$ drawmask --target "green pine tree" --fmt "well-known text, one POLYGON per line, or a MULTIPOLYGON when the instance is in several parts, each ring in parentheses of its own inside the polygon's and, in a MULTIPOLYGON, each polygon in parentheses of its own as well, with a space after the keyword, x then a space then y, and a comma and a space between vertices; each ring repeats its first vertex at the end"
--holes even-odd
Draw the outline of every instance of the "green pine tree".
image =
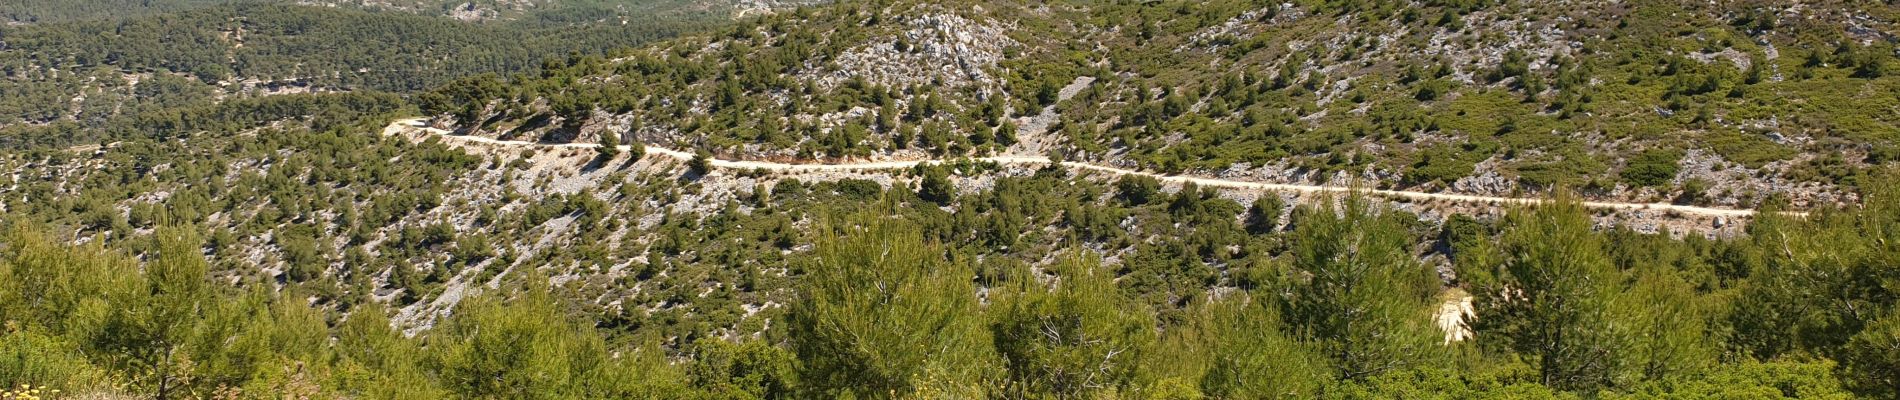
POLYGON ((1429 307, 1439 286, 1435 277, 1407 250, 1406 233, 1390 215, 1375 214, 1364 199, 1356 196, 1347 199, 1339 212, 1329 203, 1303 208, 1297 213, 1291 251, 1294 268, 1309 276, 1286 292, 1285 316, 1292 328, 1317 344, 1335 367, 1338 379, 1358 380, 1427 363, 1435 357, 1437 333, 1428 326, 1429 307))
POLYGON ((1122 296, 1109 270, 1097 266, 1100 260, 1072 254, 1050 269, 1057 275, 1049 286, 1021 275, 1005 289, 997 289, 991 308, 995 316, 991 326, 998 351, 1004 359, 1010 378, 1007 390, 1014 396, 1044 395, 1059 398, 1086 398, 1110 396, 1133 389, 1143 360, 1156 340, 1154 312, 1122 296))
POLYGON ((1002 369, 990 344, 991 338, 977 307, 971 267, 942 246, 925 242, 918 228, 871 216, 852 217, 830 229, 821 228, 810 256, 802 264, 805 286, 786 321, 793 350, 804 363, 800 378, 813 397, 900 397, 963 398, 980 397, 995 384, 993 374, 1002 369))
POLYGON ((1611 316, 1620 277, 1604 250, 1600 236, 1592 232, 1591 223, 1580 204, 1572 200, 1560 200, 1555 204, 1516 212, 1509 217, 1501 242, 1504 255, 1500 287, 1480 290, 1481 315, 1490 315, 1480 327, 1479 337, 1495 334, 1507 338, 1515 350, 1533 359, 1541 384, 1562 390, 1593 391, 1611 385, 1624 364, 1628 341, 1611 316))

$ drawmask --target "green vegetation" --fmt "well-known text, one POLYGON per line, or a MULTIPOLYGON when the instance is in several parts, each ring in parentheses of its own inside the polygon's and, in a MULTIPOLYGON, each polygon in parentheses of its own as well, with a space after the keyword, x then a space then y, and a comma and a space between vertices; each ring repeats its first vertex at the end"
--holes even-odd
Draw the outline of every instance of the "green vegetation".
POLYGON ((1677 175, 1679 169, 1678 164, 1681 155, 1679 151, 1652 149, 1638 154, 1629 160, 1621 173, 1621 177, 1626 181, 1639 186, 1656 186, 1668 183, 1677 175))
POLYGON ((1682 241, 1620 230, 1594 233, 1576 204, 1520 210, 1493 227, 1481 227, 1454 263, 1466 288, 1481 294, 1474 341, 1443 344, 1427 322, 1439 284, 1403 250, 1421 238, 1401 214, 1368 211, 1363 201, 1347 199, 1344 213, 1302 206, 1295 231, 1244 238, 1249 248, 1283 240, 1291 247, 1262 261, 1282 272, 1255 289, 1155 306, 1095 257, 1068 256, 1044 269, 968 256, 989 246, 950 246, 929 238, 929 224, 856 212, 824 218, 810 254, 790 261, 795 301, 760 338, 702 338, 686 346, 657 346, 648 333, 621 337, 602 319, 577 316, 534 269, 459 306, 456 312, 413 339, 398 335, 375 304, 343 310, 304 301, 305 287, 242 289, 215 283, 194 227, 172 225, 127 243, 144 257, 96 245, 61 245, 28 225, 13 224, 0 254, 0 294, 7 323, 0 383, 43 385, 77 393, 105 391, 168 397, 229 393, 293 393, 312 396, 535 398, 622 397, 1048 396, 1401 397, 1435 393, 1472 397, 1557 398, 1585 395, 1625 398, 1728 396, 1760 392, 1808 398, 1884 394, 1890 364, 1890 294, 1868 284, 1892 250, 1850 246, 1890 240, 1897 201, 1877 196, 1864 211, 1825 212, 1808 222, 1768 216, 1747 239, 1682 241))
POLYGON ((634 353, 611 360, 599 336, 564 319, 547 296, 546 287, 520 287, 516 295, 473 300, 424 340, 407 339, 389 328, 378 307, 353 311, 347 321, 330 320, 295 296, 258 291, 246 292, 209 282, 201 244, 187 231, 169 228, 154 236, 153 259, 142 263, 100 248, 55 245, 47 237, 15 227, 8 234, 0 274, 6 278, 6 342, 47 344, 33 352, 16 352, 0 370, 0 381, 51 386, 69 392, 104 391, 162 398, 244 395, 290 395, 312 397, 434 398, 444 396, 487 398, 552 398, 648 396, 680 383, 667 377, 680 375, 650 353, 634 353))
POLYGON ((529 70, 549 54, 596 53, 669 36, 700 22, 684 20, 540 29, 468 24, 442 18, 305 6, 245 4, 197 9, 145 18, 32 25, 6 30, 13 68, 113 67, 123 71, 167 71, 190 75, 208 84, 239 78, 322 87, 391 90, 420 90, 460 77, 488 72, 507 73, 529 70))
POLYGON ((559 1, 474 25, 427 16, 453 2, 409 1, 422 15, 256 3, 9 2, 0 15, 32 24, 0 28, 0 342, 0 387, 50 387, 74 397, 237 398, 1553 398, 1888 398, 1899 381, 1900 177, 1892 45, 1857 37, 1893 26, 1893 7, 1868 3, 1853 17, 1819 5, 1799 20, 1758 5, 1644 1, 1624 5, 1420 1, 1010 3, 875 1, 796 9, 640 49, 606 51, 706 23, 654 14, 668 24, 644 24, 613 0, 559 1), (1336 172, 1393 178, 1378 185, 1445 187, 1481 172, 1555 194, 1555 203, 1478 217, 1349 196, 1290 204, 1284 193, 1243 193, 1055 168, 1010 168, 966 159, 1034 142, 1063 158, 1176 173, 1268 165, 1321 180, 1336 172), (1679 203, 1729 196, 1693 168, 1711 153, 1763 177, 1836 185, 1859 204, 1813 205, 1806 216, 1776 215, 1782 193, 1758 193, 1767 212, 1730 237, 1606 227, 1561 188, 1681 192, 1679 203), (824 159, 923 154, 946 161, 908 171, 796 175, 714 168, 712 153, 824 159), (447 117, 467 134, 601 143, 601 148, 461 152, 437 139, 378 134, 392 118, 416 115, 447 117), (288 80, 341 93, 256 95, 219 80, 288 80), (1468 339, 1448 340, 1436 318, 1469 294, 1468 339), (695 152, 686 163, 636 163, 654 138, 695 152), (923 62, 929 72, 978 64, 988 76, 884 74, 923 62), (1094 80, 1065 101, 1063 89, 1084 76, 1094 80), (78 17, 102 10, 124 11, 108 21, 78 17))
POLYGON ((1111 272, 1096 259, 1072 255, 1051 268, 1053 285, 1045 286, 1032 276, 1012 275, 1000 286, 993 307, 991 328, 997 353, 1003 359, 1009 385, 1001 391, 1016 396, 1085 397, 1118 393, 1139 393, 1146 377, 1141 365, 1155 350, 1154 312, 1126 298, 1115 288, 1111 272))
MULTIPOLYGON (((72 392, 203 394, 225 389, 260 394, 292 390, 321 397, 806 397, 912 395, 1406 397, 1428 392, 1486 396, 1684 396, 1746 393, 1877 394, 1889 356, 1879 351, 1891 302, 1877 283, 1895 220, 1890 192, 1869 193, 1866 210, 1821 213, 1809 221, 1767 218, 1742 239, 1676 239, 1621 230, 1597 231, 1574 205, 1522 210, 1500 221, 1457 219, 1442 229, 1420 225, 1413 216, 1348 199, 1341 214, 1319 204, 1296 208, 1287 233, 1246 221, 1280 219, 1272 199, 1246 207, 1192 187, 1173 191, 1143 178, 1107 183, 1055 171, 999 179, 988 189, 930 201, 924 188, 884 190, 871 181, 777 182, 766 198, 730 200, 758 207, 749 214, 676 215, 633 233, 647 243, 605 239, 639 204, 679 194, 676 177, 628 177, 617 195, 554 194, 474 213, 478 224, 455 229, 426 212, 455 202, 462 176, 502 164, 442 148, 373 135, 375 117, 319 132, 298 126, 250 135, 209 131, 183 142, 130 139, 99 160, 114 166, 64 178, 88 189, 58 202, 7 200, 11 231, 0 257, 0 311, 8 323, 0 383, 45 385, 72 392), (1408 249, 1447 241, 1459 287, 1479 295, 1474 340, 1444 345, 1428 323, 1443 284, 1408 249), (462 267, 476 279, 500 281, 412 339, 395 333, 384 309, 432 300, 462 267), (576 246, 519 255, 512 249, 558 219, 575 225, 576 246), (625 278, 551 283, 545 274, 625 264, 625 278), (267 232, 279 249, 261 262, 286 267, 273 276, 237 250, 267 232), (26 221, 74 227, 94 244, 63 245, 26 221), (224 182, 189 186, 154 204, 130 200, 184 182, 224 182), (141 182, 137 166, 196 159, 141 182), (255 158, 280 167, 263 172, 212 168, 255 158), (1086 255, 1088 248, 1115 249, 1116 263, 1086 255), (788 305, 748 316, 738 310, 768 302, 788 305), (318 210, 339 212, 329 223, 300 217, 318 210), (635 308, 602 307, 598 298, 618 298, 635 308), (111 212, 108 204, 133 204, 129 213, 111 212), (797 220, 816 221, 810 231, 790 227, 797 220), (643 293, 610 295, 635 284, 643 293)), ((28 153, 40 162, 95 162, 56 151, 28 153)), ((924 171, 923 179, 974 168, 955 164, 924 171)), ((52 185, 32 181, 23 193, 51 193, 52 185)))
POLYGON ((1421 267, 1405 249, 1404 232, 1389 215, 1370 214, 1361 200, 1347 202, 1341 218, 1331 205, 1303 208, 1292 236, 1292 268, 1311 275, 1292 285, 1291 293, 1285 296, 1283 319, 1302 337, 1317 339, 1319 352, 1329 358, 1339 380, 1356 381, 1388 372, 1432 363, 1430 349, 1437 334, 1418 317, 1431 306, 1439 285, 1427 269, 1421 267))
MULTIPOLYGON (((507 0, 342 0, 324 4, 372 11, 399 12, 427 16, 450 17, 450 11, 476 11, 481 19, 523 24, 552 25, 592 22, 608 18, 622 18, 646 15, 674 18, 696 17, 691 3, 674 0, 543 0, 531 2, 514 2, 507 0)), ((20 23, 56 23, 83 20, 120 19, 234 4, 291 4, 295 2, 270 0, 19 0, 0 5, 0 19, 20 23)), ((724 10, 712 9, 698 12, 716 13, 724 10)))
POLYGON ((0 17, 8 21, 27 22, 46 22, 134 16, 188 9, 226 3, 231 0, 19 0, 0 5, 0 17))
POLYGON ((17 126, 0 128, 0 146, 12 149, 43 149, 135 139, 158 140, 177 139, 199 136, 220 137, 274 123, 293 121, 313 130, 342 132, 346 126, 352 132, 367 132, 380 118, 395 114, 409 107, 399 96, 376 92, 360 92, 339 94, 291 95, 235 100, 218 103, 172 107, 143 113, 102 120, 95 124, 62 122, 41 126, 17 126))
MULTIPOLYGON (((46 202, 60 189, 47 181, 18 181, 20 196, 5 196, 9 234, 0 244, 0 314, 8 329, 0 344, 0 385, 44 385, 73 393, 167 395, 306 393, 316 397, 780 398, 917 396, 1386 398, 1444 394, 1463 397, 1624 398, 1773 395, 1832 397, 1882 394, 1892 297, 1881 284, 1899 206, 1891 190, 1868 192, 1863 209, 1820 212, 1808 220, 1765 217, 1743 237, 1717 240, 1597 229, 1575 204, 1517 210, 1498 221, 1456 217, 1440 228, 1362 199, 1299 206, 1283 217, 1278 196, 1243 205, 1196 187, 1172 188, 1143 177, 1111 181, 1054 170, 996 178, 985 190, 954 192, 953 180, 989 167, 959 161, 909 174, 919 186, 883 188, 868 179, 809 183, 785 179, 715 203, 708 214, 669 214, 646 228, 630 224, 665 199, 698 194, 722 176, 630 173, 603 182, 604 189, 466 202, 518 155, 472 156, 440 146, 372 134, 388 116, 345 113, 323 130, 293 124, 260 131, 214 125, 175 141, 131 136, 98 157, 48 149, 10 154, 4 165, 103 165, 58 176, 81 190, 46 202), (407 338, 396 309, 433 303, 458 279, 497 282, 407 338), (1451 287, 1475 294, 1474 339, 1446 344, 1430 319, 1451 287), (1456 279, 1446 283, 1414 251, 1444 247, 1456 279), (559 225, 570 242, 553 248, 533 245, 559 225), (42 232, 65 232, 91 240, 77 245, 42 232), (272 165, 260 170, 223 165, 272 165)), ((318 95, 281 101, 323 103, 350 95, 318 95)))
POLYGON ((943 248, 925 243, 919 229, 891 223, 873 222, 860 217, 833 238, 820 237, 805 272, 801 294, 787 317, 787 336, 801 363, 800 379, 819 397, 853 397, 911 393, 926 397, 980 397, 997 366, 994 352, 984 351, 991 341, 981 319, 967 262, 946 259, 943 248))
MULTIPOLYGON (((551 56, 601 53, 723 23, 726 13, 674 11, 620 15, 612 6, 559 8, 579 14, 561 18, 554 9, 541 18, 492 23, 468 23, 447 18, 390 11, 250 2, 183 0, 144 1, 142 6, 125 2, 89 0, 0 4, 0 16, 33 19, 38 15, 87 15, 93 18, 55 18, 56 22, 0 27, 7 46, 0 48, 0 127, 22 123, 76 122, 90 127, 115 116, 214 102, 222 95, 260 96, 275 91, 323 91, 372 90, 406 92, 435 87, 455 79, 487 73, 510 74, 530 71, 551 56), (595 19, 613 17, 612 24, 595 19)), ((670 6, 646 4, 662 10, 670 6)))
MULTIPOLYGON (((1822 182, 1848 191, 1870 169, 1900 148, 1900 120, 1887 110, 1900 102, 1900 76, 1885 71, 1897 61, 1889 43, 1869 36, 1844 9, 1796 22, 1791 14, 1761 11, 1756 5, 1655 1, 1624 7, 1600 3, 1545 5, 1520 2, 1445 2, 1329 1, 1292 4, 1233 0, 1208 2, 1159 1, 1025 8, 1008 2, 962 2, 933 6, 908 2, 854 3, 797 10, 731 28, 600 58, 575 58, 505 91, 482 91, 469 81, 438 90, 447 101, 422 107, 429 114, 452 114, 493 134, 541 134, 535 121, 550 115, 573 115, 540 104, 591 104, 593 110, 640 120, 637 128, 685 145, 734 152, 788 151, 812 159, 915 151, 944 158, 990 153, 1018 142, 1023 135, 1048 135, 1058 143, 1049 150, 1076 159, 1119 162, 1163 173, 1222 171, 1237 165, 1271 166, 1322 181, 1335 174, 1371 172, 1399 178, 1378 184, 1435 190, 1475 175, 1496 173, 1501 191, 1576 189, 1590 196, 1674 192, 1653 149, 1691 150, 1751 169, 1755 179, 1789 183, 1822 182), (990 81, 966 81, 958 74, 901 79, 884 76, 890 68, 938 68, 943 63, 908 51, 933 39, 918 21, 952 17, 967 21, 943 28, 1003 44, 990 81), (1057 117, 1046 132, 1026 132, 1010 118, 1033 115, 1052 105, 1057 117), (1060 99, 1059 90, 1080 77, 1094 78, 1070 99, 1060 99), (994 35, 975 28, 992 21, 1012 27, 994 35), (896 66, 865 62, 864 54, 893 57, 896 66), (1844 150, 1854 155, 1837 160, 1813 159, 1844 150)), ((1733 193, 1718 196, 1727 203, 1750 204, 1762 200, 1733 193)), ((1896 15, 1889 5, 1855 9, 1880 17, 1896 15)), ((1876 17, 1866 23, 1890 27, 1892 18, 1876 17)))

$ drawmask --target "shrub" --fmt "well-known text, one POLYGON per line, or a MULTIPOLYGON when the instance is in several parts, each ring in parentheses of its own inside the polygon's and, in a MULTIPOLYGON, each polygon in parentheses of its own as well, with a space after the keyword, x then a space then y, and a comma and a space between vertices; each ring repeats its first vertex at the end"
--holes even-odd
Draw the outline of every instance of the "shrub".
POLYGON ((1125 175, 1116 184, 1119 198, 1131 205, 1142 205, 1147 204, 1158 198, 1160 187, 1159 181, 1151 177, 1135 175, 1125 175))
POLYGON ((1683 154, 1679 150, 1667 149, 1651 149, 1643 152, 1628 161, 1620 174, 1624 181, 1635 186, 1644 187, 1658 186, 1673 180, 1679 169, 1678 163, 1683 154))
POLYGON ((695 156, 688 162, 687 166, 692 173, 699 175, 704 175, 710 173, 712 168, 709 153, 702 151, 695 154, 695 156))

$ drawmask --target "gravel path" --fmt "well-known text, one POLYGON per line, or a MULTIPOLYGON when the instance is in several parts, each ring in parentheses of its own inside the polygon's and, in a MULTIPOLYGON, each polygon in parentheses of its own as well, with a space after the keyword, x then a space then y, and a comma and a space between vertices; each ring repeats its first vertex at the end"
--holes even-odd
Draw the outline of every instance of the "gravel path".
MULTIPOLYGON (((1309 193, 1362 193, 1386 198, 1496 205, 1531 205, 1547 203, 1552 200, 1537 198, 1521 198, 1356 188, 1343 186, 1268 183, 1153 173, 1078 162, 1061 162, 1062 166, 1073 169, 1097 171, 1117 175, 1138 175, 1152 177, 1162 182, 1193 183, 1199 186, 1282 192, 1309 193)), ((796 172, 908 169, 920 164, 939 164, 944 160, 909 160, 832 163, 803 163, 797 164, 761 161, 710 159, 711 167, 727 169, 759 169, 773 171, 796 172)), ((558 144, 500 140, 482 137, 454 135, 448 131, 430 127, 420 118, 398 120, 384 129, 386 135, 408 130, 421 130, 449 140, 505 146, 530 146, 548 148, 598 148, 598 143, 566 143, 558 144)), ((1660 203, 1637 203, 1586 201, 1581 204, 1586 208, 1620 210, 1650 210, 1719 217, 1748 217, 1757 213, 1753 210, 1706 207, 1660 203)), ((1053 163, 1046 156, 984 156, 972 160, 1004 164, 1046 165, 1053 163)), ((689 152, 648 145, 644 148, 647 154, 690 160, 695 156, 689 152)), ((1805 216, 1806 212, 1786 212, 1792 216, 1805 216)), ((619 146, 625 151, 631 146, 619 146)))

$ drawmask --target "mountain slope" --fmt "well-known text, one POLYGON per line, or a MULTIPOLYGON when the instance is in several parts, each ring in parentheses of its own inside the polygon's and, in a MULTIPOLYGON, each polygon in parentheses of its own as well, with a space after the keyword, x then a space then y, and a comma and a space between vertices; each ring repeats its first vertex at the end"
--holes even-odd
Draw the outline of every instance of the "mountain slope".
POLYGON ((444 16, 403 11, 415 7, 370 1, 359 7, 297 5, 286 2, 224 2, 154 1, 139 7, 109 2, 11 3, 5 7, 60 12, 90 13, 91 17, 0 27, 0 95, 0 127, 71 122, 95 128, 108 119, 153 110, 244 97, 292 93, 367 90, 406 92, 435 87, 451 80, 485 73, 503 75, 530 71, 545 60, 573 54, 595 54, 730 22, 741 7, 783 6, 672 1, 509 3, 543 11, 546 16, 469 23, 444 16))
POLYGON ((1849 10, 1661 1, 1543 5, 1344 2, 1301 6, 1230 1, 1195 7, 1077 3, 873 3, 774 17, 716 36, 675 41, 609 59, 575 59, 563 70, 517 85, 523 92, 483 92, 479 82, 445 90, 429 110, 452 115, 461 128, 497 137, 590 142, 596 131, 699 148, 744 158, 936 157, 1005 152, 1053 152, 1132 167, 1291 182, 1365 182, 1385 187, 1496 195, 1567 187, 1597 198, 1682 201, 1744 208, 1773 198, 1803 206, 1853 201, 1857 173, 1893 159, 1900 139, 1893 73, 1893 10, 1882 5, 1849 10))
POLYGON ((0 5, 0 18, 9 24, 53 23, 138 17, 224 5, 257 4, 304 5, 330 7, 345 7, 379 11, 392 11, 424 16, 449 18, 466 21, 521 22, 539 24, 585 23, 610 21, 619 23, 657 21, 651 17, 693 18, 702 13, 722 18, 810 3, 803 1, 672 0, 350 0, 324 1, 294 0, 19 0, 0 5))
MULTIPOLYGON (((30 69, 22 76, 112 87, 21 96, 55 109, 110 92, 151 103, 25 120, 0 133, 0 360, 0 386, 48 386, 82 397, 533 398, 1387 398, 1892 398, 1900 325, 1900 170, 1891 159, 1891 8, 1877 4, 1761 4, 1745 2, 1239 1, 1056 2, 891 0, 847 2, 748 18, 721 29, 602 54, 564 53, 521 75, 472 75, 424 92, 244 93, 244 88, 180 89, 199 78, 168 71, 30 69)), ((392 19, 493 33, 509 16, 468 24, 403 13, 392 19)), ((210 58, 164 66, 276 73, 291 71, 210 58)), ((435 66, 462 51, 412 47, 392 59, 435 66)), ((361 10, 324 8, 312 26, 353 26, 361 10)), ((272 46, 352 45, 290 36, 272 46)), ((332 67, 375 60, 309 57, 332 67)), ((308 7, 242 4, 239 11, 308 7)))

